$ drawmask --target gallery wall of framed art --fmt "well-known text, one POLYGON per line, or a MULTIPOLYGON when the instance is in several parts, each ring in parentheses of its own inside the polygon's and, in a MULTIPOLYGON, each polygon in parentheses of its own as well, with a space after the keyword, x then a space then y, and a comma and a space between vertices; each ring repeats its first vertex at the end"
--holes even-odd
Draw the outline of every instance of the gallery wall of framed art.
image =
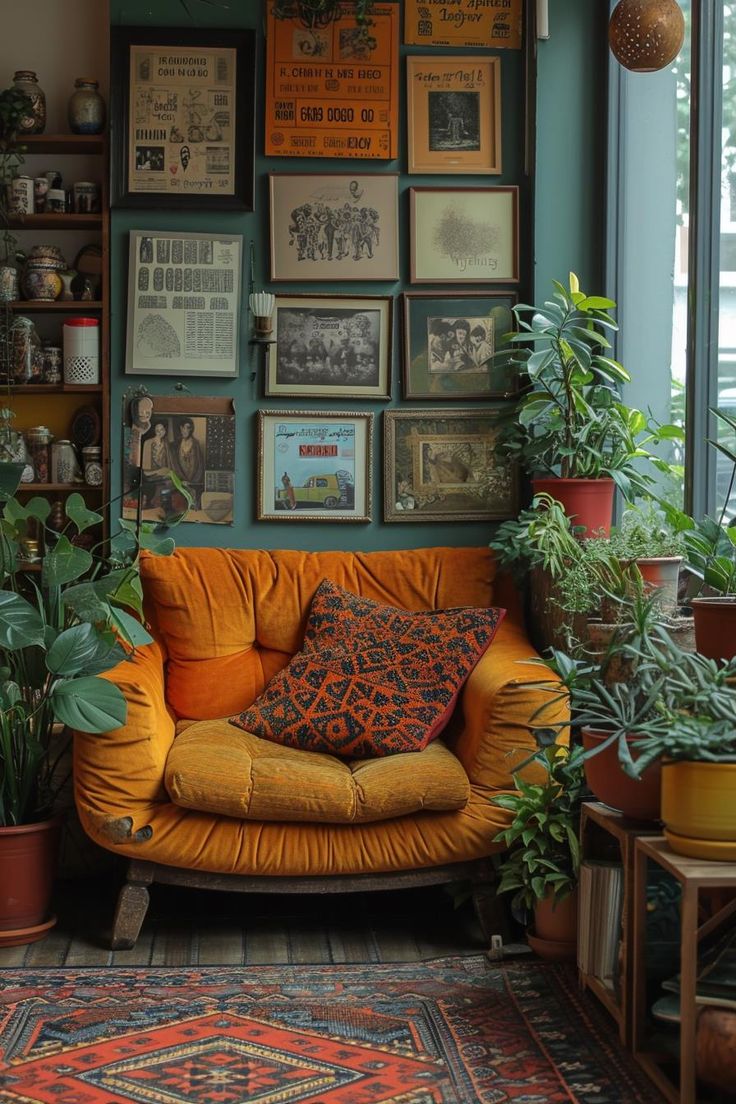
MULTIPOLYGON (((180 3, 164 0, 166 34, 155 31, 144 0, 112 0, 114 38, 122 47, 118 71, 127 103, 113 140, 113 305, 113 426, 123 458, 131 425, 131 395, 148 391, 165 416, 167 441, 173 448, 182 434, 166 399, 188 396, 232 402, 233 470, 208 468, 212 492, 183 532, 185 544, 375 549, 437 544, 486 544, 494 521, 513 512, 516 474, 493 469, 493 487, 478 474, 519 389, 501 340, 513 325, 513 306, 527 297, 530 280, 529 151, 524 108, 530 57, 521 33, 525 0, 514 6, 508 20, 481 20, 493 43, 444 38, 434 3, 431 34, 417 6, 376 0, 374 25, 357 25, 345 3, 342 19, 317 27, 275 18, 266 0, 239 8, 208 7, 200 28, 175 17, 180 3), (211 242, 212 265, 204 244, 197 286, 171 261, 188 240, 211 242), (427 436, 417 467, 397 485, 408 433, 427 436), (234 133, 254 143, 251 169, 236 174, 230 145, 234 133), (273 312, 258 332, 248 296, 263 292, 274 295, 273 312), (337 425, 354 457, 319 452, 336 443, 311 437, 337 425), (464 488, 453 487, 443 463, 467 468, 464 488), (239 77, 241 60, 254 59, 252 88, 239 77), (155 144, 163 145, 162 159, 144 155, 155 144), (277 415, 286 427, 284 437, 276 432, 277 415)), ((196 437, 205 445, 210 422, 194 416, 196 437)))

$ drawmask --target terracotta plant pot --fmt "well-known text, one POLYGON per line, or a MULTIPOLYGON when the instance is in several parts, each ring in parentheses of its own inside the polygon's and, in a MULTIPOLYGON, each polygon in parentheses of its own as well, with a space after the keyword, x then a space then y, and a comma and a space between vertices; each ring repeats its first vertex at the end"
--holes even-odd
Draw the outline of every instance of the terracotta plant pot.
POLYGON ((555 901, 551 894, 536 903, 534 909, 534 934, 541 940, 559 943, 575 943, 577 938, 578 906, 578 893, 577 889, 562 900, 555 901))
POLYGON ((665 824, 665 834, 671 848, 681 854, 709 860, 736 861, 736 762, 677 761, 664 764, 662 770, 662 819, 665 824))
POLYGON ((673 557, 659 557, 637 558, 636 564, 643 578, 646 592, 658 591, 659 607, 664 613, 671 615, 675 613, 678 605, 678 586, 680 569, 683 559, 680 555, 673 557))
POLYGON ((530 947, 538 956, 548 961, 556 961, 575 962, 577 954, 577 940, 561 942, 542 939, 530 931, 526 937, 530 947))
POLYGON ((48 917, 59 842, 61 818, 55 817, 46 821, 25 825, 0 828, 0 945, 8 946, 29 943, 43 937, 56 920, 48 917))
POLYGON ((611 478, 591 479, 567 479, 550 477, 532 479, 533 494, 546 493, 562 504, 566 515, 578 526, 584 526, 584 531, 578 534, 582 538, 609 537, 612 519, 615 484, 611 478))
POLYGON ((695 623, 695 631, 697 650, 706 657, 718 660, 724 659, 728 660, 736 656, 736 596, 717 596, 719 597, 696 598, 691 601, 695 623))
MULTIPOLYGON (((617 744, 613 743, 603 751, 585 760, 584 765, 586 779, 589 787, 600 801, 631 819, 648 821, 660 819, 661 763, 655 762, 647 768, 639 780, 630 778, 619 764, 617 744)), ((587 751, 599 746, 607 737, 607 733, 586 728, 582 728, 583 747, 587 751)), ((631 755, 636 760, 636 752, 631 755)))

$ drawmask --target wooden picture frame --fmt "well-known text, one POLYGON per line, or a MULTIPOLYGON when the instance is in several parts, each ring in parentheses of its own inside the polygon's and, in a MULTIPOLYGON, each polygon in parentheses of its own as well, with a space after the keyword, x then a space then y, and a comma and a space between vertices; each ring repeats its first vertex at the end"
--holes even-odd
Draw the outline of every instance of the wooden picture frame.
POLYGON ((501 61, 499 57, 484 55, 428 57, 409 55, 407 64, 408 174, 454 173, 495 175, 502 172, 501 80, 501 61))
POLYGON ((497 339, 516 328, 512 309, 519 298, 512 292, 491 291, 485 292, 424 292, 403 293, 403 395, 409 400, 462 401, 512 397, 518 393, 519 382, 518 371, 506 350, 499 350, 497 339))
POLYGON ((131 230, 129 234, 129 258, 125 374, 170 376, 237 377, 239 368, 239 341, 242 252, 242 235, 175 231, 131 230))
POLYGON ((371 412, 292 410, 281 411, 261 410, 257 412, 257 521, 370 522, 372 514, 372 448, 373 416, 371 412))
POLYGON ((426 186, 410 188, 410 280, 411 284, 430 283, 515 283, 519 281, 519 189, 517 185, 462 188, 426 186))
POLYGON ((515 517, 518 511, 518 476, 515 466, 495 455, 496 444, 507 410, 492 408, 472 411, 454 410, 388 410, 384 414, 384 522, 491 521, 515 517))
POLYGON ((393 298, 389 296, 279 295, 276 299, 273 334, 274 343, 268 346, 265 387, 266 396, 325 398, 333 397, 376 400, 390 399, 393 298))
POLYGON ((399 280, 398 174, 360 173, 342 174, 271 173, 269 177, 270 205, 271 282, 354 281, 394 281, 399 280))
POLYGON ((185 209, 254 210, 256 36, 253 30, 112 26, 111 31, 111 87, 117 90, 111 124, 111 207, 185 209))

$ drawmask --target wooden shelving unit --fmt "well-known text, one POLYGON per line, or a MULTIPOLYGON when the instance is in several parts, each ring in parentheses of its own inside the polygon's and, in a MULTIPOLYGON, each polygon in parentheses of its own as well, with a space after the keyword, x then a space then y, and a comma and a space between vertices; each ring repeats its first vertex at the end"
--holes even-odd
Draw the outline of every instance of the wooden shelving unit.
POLYGON ((633 922, 630 904, 633 896, 634 872, 634 846, 639 837, 656 835, 655 825, 632 821, 601 803, 587 802, 582 806, 581 821, 581 862, 602 857, 601 832, 606 834, 612 853, 606 857, 621 862, 624 880, 620 964, 617 991, 610 989, 597 976, 578 971, 581 985, 594 994, 612 1016, 618 1026, 621 1042, 628 1047, 632 1042, 633 970, 633 922))
MULTIPOLYGON (((99 242, 101 250, 101 299, 93 301, 70 301, 18 300, 9 305, 16 314, 59 315, 59 327, 65 314, 100 315, 100 382, 96 384, 11 384, 9 402, 16 410, 16 425, 22 432, 37 423, 49 424, 57 438, 69 435, 68 425, 74 413, 73 395, 94 406, 100 416, 103 481, 101 487, 82 484, 36 483, 20 484, 19 494, 53 495, 62 498, 76 491, 82 494, 96 510, 110 497, 109 416, 110 395, 109 364, 109 239, 108 162, 106 135, 42 134, 23 136, 26 157, 42 154, 65 155, 88 155, 97 158, 100 166, 90 178, 100 180, 101 214, 33 214, 10 219, 10 228, 18 232, 21 248, 25 231, 89 231, 99 242)), ((103 535, 107 537, 108 527, 106 518, 103 535)))

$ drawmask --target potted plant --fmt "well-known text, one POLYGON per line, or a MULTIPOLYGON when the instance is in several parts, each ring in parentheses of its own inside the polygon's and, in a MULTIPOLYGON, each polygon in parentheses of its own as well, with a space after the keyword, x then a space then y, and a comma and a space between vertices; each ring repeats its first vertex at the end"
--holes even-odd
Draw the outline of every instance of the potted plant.
POLYGON ((678 608, 679 575, 684 556, 685 544, 683 534, 672 526, 662 508, 652 498, 644 498, 624 509, 620 524, 611 536, 611 548, 622 561, 635 563, 647 589, 657 588, 661 608, 672 616, 678 608))
POLYGON ((579 833, 580 809, 587 792, 582 766, 582 749, 568 747, 555 742, 557 732, 547 729, 547 740, 538 732, 540 748, 523 766, 534 763, 544 771, 541 781, 525 781, 520 772, 513 775, 517 792, 493 797, 491 802, 513 813, 511 824, 494 838, 509 848, 501 860, 499 892, 513 891, 512 907, 534 913, 534 931, 528 934, 530 945, 544 958, 575 959, 577 924, 577 890, 580 859, 579 833))
POLYGON ((540 306, 516 305, 513 310, 520 330, 506 339, 517 349, 513 358, 530 383, 517 405, 516 416, 501 441, 502 451, 531 476, 534 492, 547 492, 564 505, 566 513, 582 528, 582 536, 609 535, 615 485, 628 500, 645 489, 651 479, 640 467, 644 459, 666 472, 671 467, 645 447, 666 440, 682 439, 682 428, 673 425, 657 426, 641 412, 623 404, 617 389, 631 378, 621 364, 605 354, 610 347, 606 334, 618 329, 608 310, 616 306, 611 299, 583 294, 575 274, 570 274, 569 289, 555 281, 553 298, 540 306))
POLYGON ((66 744, 59 731, 103 732, 123 725, 128 707, 119 688, 100 676, 151 639, 142 624, 142 593, 137 564, 141 547, 163 555, 173 550, 173 540, 163 531, 126 521, 112 551, 93 544, 91 550, 74 542, 101 524, 103 515, 89 510, 80 494, 72 492, 66 500, 64 529, 58 533, 47 525, 52 505, 42 496, 23 502, 14 496, 18 485, 17 465, 0 464, 0 888, 0 944, 27 943, 43 936, 54 921, 47 919, 59 824, 53 801, 64 782, 57 769, 66 744), (37 538, 42 551, 39 563, 24 563, 25 541, 37 538))

